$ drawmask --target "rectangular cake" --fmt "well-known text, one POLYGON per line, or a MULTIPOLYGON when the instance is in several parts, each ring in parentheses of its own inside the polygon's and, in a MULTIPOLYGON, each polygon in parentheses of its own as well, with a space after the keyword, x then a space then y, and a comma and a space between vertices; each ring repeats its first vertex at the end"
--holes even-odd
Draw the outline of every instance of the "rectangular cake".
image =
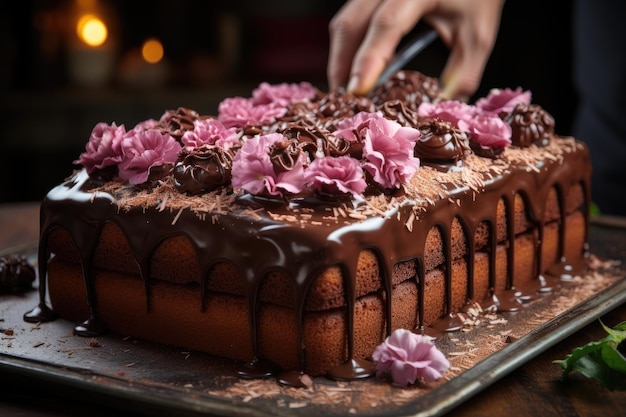
POLYGON ((452 332, 460 327, 454 315, 471 301, 491 304, 502 310, 513 310, 542 290, 547 278, 576 273, 583 266, 586 253, 591 170, 588 152, 579 140, 554 134, 554 120, 521 89, 495 90, 473 105, 438 99, 437 81, 418 73, 401 71, 365 98, 339 92, 323 93, 306 84, 260 85, 249 98, 235 97, 222 101, 217 116, 204 116, 185 108, 167 112, 158 120, 143 121, 132 129, 102 123, 95 127, 84 153, 76 161, 82 168, 48 194, 42 204, 39 263, 40 305, 24 316, 27 321, 46 321, 58 316, 78 323, 74 333, 91 337, 107 330, 204 352, 242 362, 242 377, 264 376, 285 370, 350 380, 371 373, 371 352, 395 329, 452 332))

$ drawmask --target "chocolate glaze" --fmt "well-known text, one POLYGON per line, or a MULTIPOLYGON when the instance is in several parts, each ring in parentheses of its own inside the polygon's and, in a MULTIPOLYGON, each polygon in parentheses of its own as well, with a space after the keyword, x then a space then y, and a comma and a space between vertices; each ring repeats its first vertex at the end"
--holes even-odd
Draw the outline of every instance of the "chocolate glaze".
POLYGON ((511 125, 512 131, 512 135, 511 140, 514 145, 522 147, 528 147, 533 144, 544 145, 548 142, 554 131, 555 122, 553 117, 539 105, 520 103, 514 109, 504 120, 511 125))
POLYGON ((438 79, 426 75, 415 71, 408 71, 400 70, 391 77, 384 84, 377 87, 370 92, 370 97, 377 106, 391 100, 399 100, 405 103, 412 109, 416 110, 422 102, 433 102, 437 100, 441 92, 438 79))
POLYGON ((423 120, 418 127, 420 131, 421 135, 415 145, 414 151, 414 155, 419 158, 421 163, 428 164, 443 164, 454 165, 463 160, 465 156, 470 151, 468 135, 457 128, 453 127, 451 123, 438 119, 423 120))
POLYGON ((279 371, 276 366, 272 363, 268 361, 261 360, 255 357, 250 361, 246 363, 239 369, 237 373, 239 377, 246 379, 260 379, 270 377, 277 374, 279 371))
POLYGON ((284 172, 291 171, 297 164, 300 158, 302 152, 297 139, 291 139, 287 140, 283 140, 275 143, 270 147, 270 160, 276 172, 284 172))
POLYGON ((199 119, 200 115, 195 111, 184 107, 180 107, 175 110, 169 110, 161 117, 160 124, 161 128, 164 132, 168 133, 178 141, 180 142, 182 137, 186 131, 194 129, 194 121, 199 119))
MULTIPOLYGON (((357 261, 360 251, 370 249, 378 256, 383 291, 390 295, 393 266, 399 262, 413 260, 417 266, 416 282, 418 289, 418 322, 415 327, 426 333, 423 319, 425 286, 424 249, 428 231, 434 227, 440 228, 444 245, 446 286, 446 316, 432 327, 446 331, 457 329, 459 324, 450 320, 451 282, 450 229, 455 217, 461 222, 466 236, 468 259, 475 259, 474 234, 481 223, 487 223, 491 237, 495 235, 496 206, 503 199, 506 210, 508 248, 509 290, 516 288, 512 270, 515 253, 513 220, 514 194, 519 193, 524 199, 528 215, 539 233, 536 243, 540 254, 543 234, 544 205, 550 190, 556 189, 562 218, 566 216, 564 191, 575 185, 583 186, 585 205, 581 209, 587 216, 590 196, 589 184, 590 166, 588 153, 583 144, 577 143, 576 148, 564 154, 561 161, 547 160, 537 163, 538 172, 514 166, 500 174, 487 176, 479 197, 466 187, 449 188, 449 198, 441 198, 416 217, 411 200, 407 198, 405 204, 391 208, 384 216, 378 215, 359 220, 348 217, 339 222, 329 221, 322 206, 313 212, 315 223, 275 221, 265 210, 256 210, 254 219, 244 205, 230 208, 230 213, 215 212, 203 217, 187 209, 177 214, 152 208, 119 209, 113 196, 105 192, 89 191, 93 185, 85 170, 80 171, 70 180, 52 190, 42 202, 39 254, 40 304, 23 318, 28 321, 47 321, 56 317, 45 304, 47 265, 49 255, 47 241, 52 231, 60 227, 68 232, 78 249, 91 314, 76 329, 77 334, 92 335, 103 330, 96 315, 92 257, 103 226, 110 221, 116 223, 126 236, 145 285, 145 307, 150 312, 151 293, 149 260, 156 247, 165 239, 180 235, 188 237, 195 247, 202 277, 207 277, 217 263, 229 260, 238 270, 247 295, 251 339, 254 355, 241 376, 262 376, 275 372, 258 357, 257 320, 259 287, 270 271, 282 271, 293 279, 296 321, 298 332, 297 346, 302 346, 304 310, 308 289, 321 272, 336 264, 343 272, 346 302, 345 311, 348 362, 330 371, 329 376, 339 379, 359 378, 372 373, 371 365, 353 357, 354 343, 353 333, 357 261)), ((559 240, 560 268, 565 271, 571 262, 563 257, 565 223, 561 221, 559 240)), ((510 297, 497 295, 493 302, 501 309, 511 310, 510 297)), ((274 202, 270 210, 297 215, 292 206, 274 202)), ((473 262, 468 262, 468 297, 473 299, 473 262)), ((391 330, 391 297, 386 296, 386 334, 391 330)), ((489 276, 493 287, 495 276, 495 256, 490 256, 489 276)), ((299 371, 304 371, 305 350, 299 349, 299 371)), ((497 242, 492 238, 487 251, 495 255, 497 242)), ((202 295, 207 293, 207 278, 200 280, 202 295)), ((539 258, 535 266, 537 278, 541 275, 539 258)))
POLYGON ((305 373, 301 371, 296 371, 293 370, 289 371, 283 372, 278 375, 277 379, 280 384, 296 388, 310 388, 313 384, 312 378, 305 373))
POLYGON ((205 145, 191 150, 184 148, 181 152, 173 169, 173 174, 175 186, 179 191, 191 194, 199 194, 205 192, 211 191, 230 182, 231 178, 233 154, 231 151, 218 147, 205 145))
POLYGON ((377 108, 386 118, 397 121, 403 125, 418 128, 420 123, 420 120, 416 110, 410 108, 401 100, 390 100, 385 102, 377 108))
POLYGON ((342 381, 347 381, 366 378, 373 376, 376 372, 374 363, 367 360, 359 360, 352 358, 346 362, 331 369, 327 375, 330 379, 342 381))

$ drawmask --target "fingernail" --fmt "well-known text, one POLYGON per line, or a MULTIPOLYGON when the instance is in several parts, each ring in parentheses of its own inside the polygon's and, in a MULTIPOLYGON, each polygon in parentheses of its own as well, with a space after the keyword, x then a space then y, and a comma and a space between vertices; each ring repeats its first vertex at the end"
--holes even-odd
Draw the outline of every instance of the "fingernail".
POLYGON ((442 74, 441 80, 443 85, 440 95, 441 98, 447 100, 451 100, 455 98, 457 91, 457 87, 458 81, 457 77, 450 73, 442 74))
POLYGON ((461 80, 459 76, 447 74, 447 76, 442 76, 443 86, 441 93, 439 97, 445 100, 455 100, 463 102, 467 102, 470 100, 470 96, 460 93, 459 87, 461 80))
POLYGON ((443 89, 441 90, 440 95, 441 98, 446 100, 450 100, 454 98, 454 87, 449 83, 444 83, 443 85, 443 89))
POLYGON ((351 93, 354 92, 358 89, 359 85, 360 77, 357 75, 353 75, 350 79, 348 84, 347 87, 347 91, 351 93))

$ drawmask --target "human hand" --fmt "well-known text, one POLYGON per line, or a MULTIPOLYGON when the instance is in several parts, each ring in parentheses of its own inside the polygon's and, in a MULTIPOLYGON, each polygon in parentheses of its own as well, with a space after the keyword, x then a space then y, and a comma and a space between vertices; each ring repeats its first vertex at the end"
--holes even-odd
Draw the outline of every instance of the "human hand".
POLYGON ((333 18, 329 26, 331 40, 327 73, 330 90, 336 90, 347 83, 347 90, 356 94, 366 94, 374 85, 377 79, 391 59, 400 40, 422 19, 436 30, 444 43, 451 51, 440 78, 443 85, 442 94, 444 98, 466 99, 474 93, 479 86, 485 66, 496 40, 504 0, 349 0, 333 18))

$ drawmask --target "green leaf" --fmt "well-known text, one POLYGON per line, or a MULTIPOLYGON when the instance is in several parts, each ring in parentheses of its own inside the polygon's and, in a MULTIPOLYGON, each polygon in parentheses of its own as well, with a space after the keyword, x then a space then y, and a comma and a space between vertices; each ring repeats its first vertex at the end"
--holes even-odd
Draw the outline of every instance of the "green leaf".
POLYGON ((615 341, 618 345, 622 340, 626 339, 626 322, 622 322, 612 329, 603 324, 601 320, 600 322, 602 326, 609 335, 609 337, 615 341))
POLYGON ((577 363, 582 359, 586 357, 596 351, 600 351, 603 347, 605 342, 591 342, 586 345, 579 347, 575 348, 572 353, 568 354, 564 360, 557 360, 553 362, 559 364, 560 364, 564 371, 564 377, 570 372, 576 370, 577 363))
POLYGON ((626 379, 626 358, 613 346, 606 344, 601 351, 601 356, 606 365, 613 370, 624 374, 626 379))
POLYGON ((613 328, 613 330, 624 331, 626 331, 626 321, 620 323, 613 328))
POLYGON ((572 363, 572 371, 576 371, 589 378, 593 378, 597 379, 601 381, 606 373, 607 367, 601 359, 601 356, 599 355, 599 351, 594 351, 589 354, 581 357, 576 361, 572 363))
POLYGON ((588 378, 596 379, 602 385, 612 390, 617 389, 626 390, 626 357, 616 347, 626 340, 626 322, 623 322, 612 328, 606 326, 600 321, 608 336, 599 341, 589 343, 583 346, 575 348, 564 360, 555 360, 554 363, 560 364, 563 370, 563 377, 565 378, 572 372, 577 372, 588 378))

